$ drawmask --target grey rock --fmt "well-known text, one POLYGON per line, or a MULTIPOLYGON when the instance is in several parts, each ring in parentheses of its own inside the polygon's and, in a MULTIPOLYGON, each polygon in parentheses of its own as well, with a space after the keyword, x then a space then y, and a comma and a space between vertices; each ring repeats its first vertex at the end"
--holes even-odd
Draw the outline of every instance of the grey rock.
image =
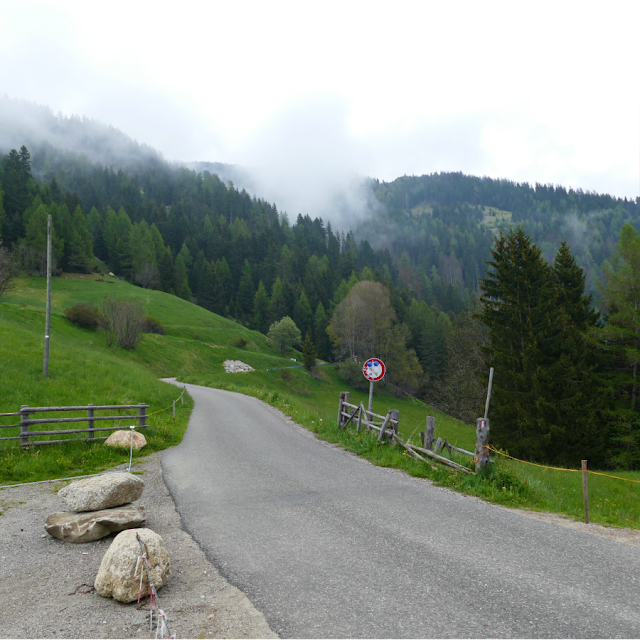
POLYGON ((137 500, 141 495, 144 489, 144 483, 142 479, 127 472, 121 473, 112 473, 73 482, 58 492, 58 496, 64 501, 71 511, 81 512, 86 511, 95 511, 123 505, 137 500))
POLYGON ((152 581, 157 590, 166 584, 170 573, 170 559, 161 536, 149 529, 143 528, 124 531, 118 534, 104 556, 94 584, 96 590, 102 597, 112 597, 121 602, 131 602, 137 600, 140 586, 140 572, 142 572, 142 597, 151 593, 146 569, 140 564, 136 578, 136 565, 141 552, 136 536, 138 534, 148 550, 148 559, 152 581))
POLYGON ((144 523, 146 517, 145 508, 139 504, 130 506, 113 508, 90 512, 77 513, 73 512, 57 512, 48 516, 45 523, 45 530, 52 536, 61 540, 77 543, 90 542, 107 536, 111 533, 139 527, 144 523))

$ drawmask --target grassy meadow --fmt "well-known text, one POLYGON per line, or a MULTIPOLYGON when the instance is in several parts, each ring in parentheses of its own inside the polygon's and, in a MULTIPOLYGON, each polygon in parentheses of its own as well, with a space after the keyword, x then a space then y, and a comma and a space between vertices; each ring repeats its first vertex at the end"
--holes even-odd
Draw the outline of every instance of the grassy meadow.
MULTIPOLYGON (((500 504, 564 514, 577 519, 583 519, 581 474, 536 467, 497 456, 484 474, 473 476, 417 461, 400 448, 377 443, 371 433, 356 434, 354 427, 342 432, 336 425, 339 391, 348 390, 333 365, 318 367, 314 375, 302 368, 284 369, 302 362, 299 352, 290 349, 283 358, 263 335, 166 293, 144 290, 111 277, 70 274, 53 280, 52 313, 49 378, 42 375, 46 281, 42 278, 19 278, 16 290, 2 298, 0 305, 0 412, 18 411, 21 405, 39 406, 149 403, 150 427, 144 432, 149 444, 136 457, 174 445, 182 439, 193 404, 190 396, 178 403, 175 420, 169 407, 181 391, 157 378, 175 376, 179 381, 235 391, 257 397, 278 408, 321 438, 332 441, 380 466, 398 467, 417 477, 427 477, 444 486, 500 504), (148 314, 162 321, 167 335, 146 334, 134 351, 107 348, 102 332, 76 328, 62 316, 65 309, 78 302, 92 302, 100 306, 105 294, 140 300, 148 314), (241 360, 257 370, 251 373, 225 374, 222 364, 226 359, 241 360)), ((128 451, 104 447, 101 442, 83 443, 84 434, 77 434, 70 443, 21 449, 17 441, 0 441, 0 485, 93 473, 127 461, 128 451)), ((475 428, 431 409, 418 400, 401 400, 377 386, 373 409, 381 415, 394 408, 400 411, 400 433, 404 440, 419 443, 418 433, 424 430, 427 415, 436 415, 436 435, 464 449, 474 450, 475 428)), ((589 476, 591 521, 607 525, 640 528, 640 484, 594 475, 589 476)), ((352 403, 368 402, 368 393, 350 390, 352 403)), ((0 437, 19 434, 19 428, 0 429, 0 437)), ((614 474, 639 481, 639 472, 619 472, 614 474)), ((20 417, 3 417, 0 425, 15 424, 20 417)), ((453 453, 455 461, 470 465, 470 458, 453 453)), ((135 423, 124 418, 121 427, 135 423)))

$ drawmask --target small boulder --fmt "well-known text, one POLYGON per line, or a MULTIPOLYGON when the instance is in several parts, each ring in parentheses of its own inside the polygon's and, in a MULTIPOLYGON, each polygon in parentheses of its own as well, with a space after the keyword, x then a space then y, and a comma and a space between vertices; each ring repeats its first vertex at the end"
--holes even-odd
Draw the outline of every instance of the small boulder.
POLYGON ((137 577, 134 577, 137 561, 142 552, 135 534, 139 535, 147 550, 151 576, 154 586, 158 589, 165 585, 170 574, 170 559, 161 537, 150 529, 142 528, 123 531, 117 535, 104 556, 97 576, 94 585, 97 592, 104 597, 112 597, 116 600, 126 603, 137 600, 140 586, 140 574, 142 570, 142 596, 149 595, 150 589, 146 570, 140 562, 137 577))
POLYGON ((73 482, 58 492, 60 497, 72 511, 80 512, 87 511, 96 511, 126 504, 139 499, 144 489, 144 481, 137 476, 127 472, 106 474, 73 482))
POLYGON ((111 533, 140 527, 144 524, 146 516, 145 509, 142 505, 133 505, 113 508, 90 512, 77 513, 71 512, 57 512, 48 516, 45 523, 45 530, 52 536, 63 541, 77 543, 90 542, 105 537, 111 533))
POLYGON ((104 444, 108 446, 130 448, 133 434, 133 448, 138 450, 145 446, 147 442, 143 434, 133 431, 117 430, 108 437, 104 444))

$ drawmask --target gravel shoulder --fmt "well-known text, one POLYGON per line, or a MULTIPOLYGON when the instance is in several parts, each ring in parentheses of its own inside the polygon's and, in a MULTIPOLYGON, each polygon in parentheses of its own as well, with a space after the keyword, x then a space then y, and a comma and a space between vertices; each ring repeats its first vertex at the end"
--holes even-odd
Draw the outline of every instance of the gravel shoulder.
MULTIPOLYGON (((116 534, 95 542, 82 544, 66 543, 51 537, 44 531, 44 522, 49 513, 64 510, 56 492, 69 482, 60 482, 0 489, 0 601, 2 605, 0 638, 155 638, 155 629, 150 632, 148 598, 141 604, 124 604, 99 596, 92 588, 103 556, 116 534)), ((162 477, 159 451, 143 459, 133 470, 142 473, 146 488, 139 502, 147 508, 147 527, 162 536, 171 560, 171 576, 168 584, 157 593, 168 618, 170 629, 179 638, 277 638, 263 616, 242 593, 221 576, 189 534, 182 530, 180 519, 162 477)))

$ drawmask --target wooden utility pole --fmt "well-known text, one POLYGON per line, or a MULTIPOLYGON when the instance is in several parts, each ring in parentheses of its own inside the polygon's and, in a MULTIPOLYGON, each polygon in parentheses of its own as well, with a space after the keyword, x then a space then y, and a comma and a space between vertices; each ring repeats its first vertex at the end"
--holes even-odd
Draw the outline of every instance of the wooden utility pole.
POLYGON ((490 370, 487 397, 485 406, 484 419, 488 419, 488 414, 489 408, 492 389, 492 385, 494 370, 493 366, 490 370))
POLYGON ((51 281, 52 259, 52 216, 48 214, 47 227, 47 286, 46 309, 45 332, 44 357, 43 372, 44 377, 48 377, 49 359, 50 322, 51 316, 51 281))

